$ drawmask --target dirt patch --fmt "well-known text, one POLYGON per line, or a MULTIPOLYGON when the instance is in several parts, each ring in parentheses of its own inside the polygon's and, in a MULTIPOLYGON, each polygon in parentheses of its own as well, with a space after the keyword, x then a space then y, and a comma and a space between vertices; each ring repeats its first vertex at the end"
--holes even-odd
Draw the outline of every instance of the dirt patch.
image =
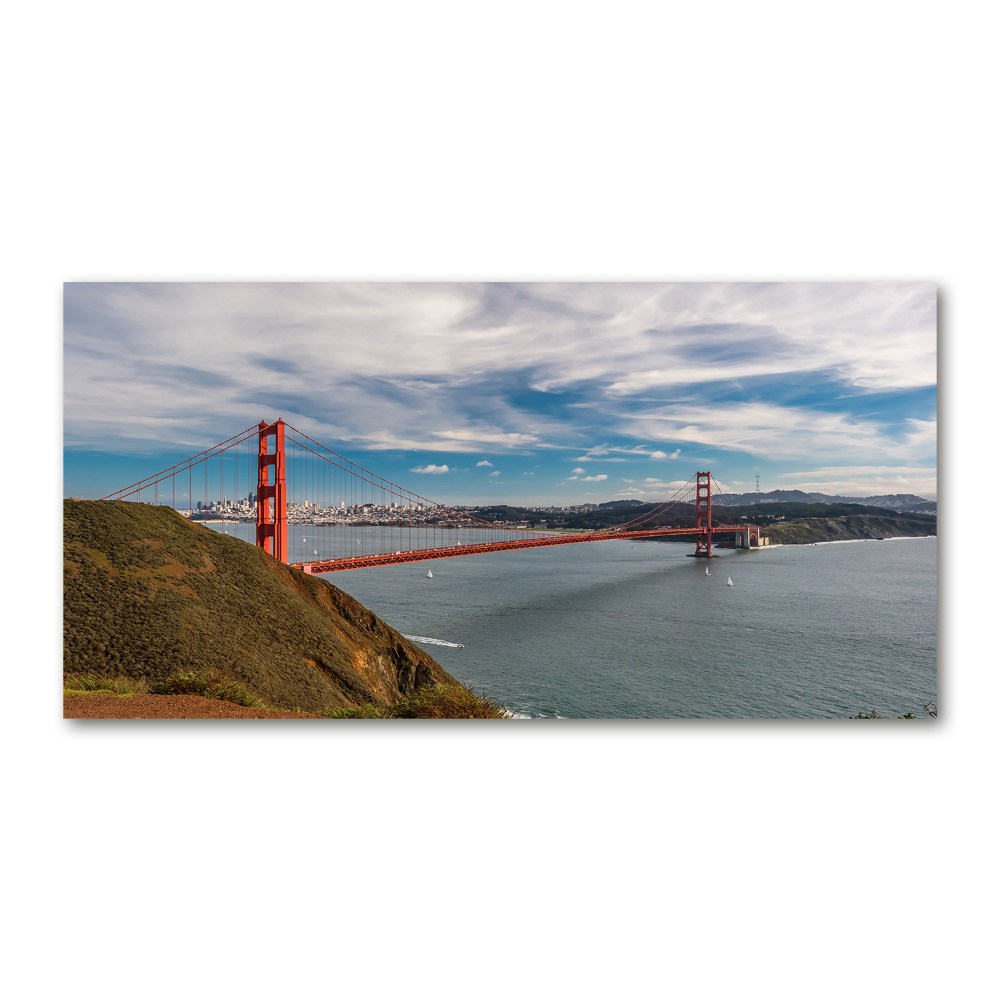
POLYGON ((95 694, 64 697, 64 719, 92 718, 97 719, 124 718, 134 719, 173 718, 227 718, 242 719, 281 718, 298 719, 323 717, 306 713, 270 711, 242 706, 235 703, 189 695, 136 695, 121 697, 111 694, 95 694))

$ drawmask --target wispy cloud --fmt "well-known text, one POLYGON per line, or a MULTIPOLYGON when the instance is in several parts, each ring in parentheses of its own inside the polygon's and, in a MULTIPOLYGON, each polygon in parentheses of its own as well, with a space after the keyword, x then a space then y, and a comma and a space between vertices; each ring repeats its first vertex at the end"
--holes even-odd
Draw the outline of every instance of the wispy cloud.
MULTIPOLYGON (((64 437, 66 448, 119 452, 198 451, 238 429, 278 415, 319 440, 357 451, 404 453, 415 470, 443 470, 441 456, 493 454, 504 458, 560 452, 579 465, 565 482, 597 480, 584 472, 594 464, 744 457, 774 464, 773 474, 811 465, 927 466, 936 451, 936 291, 927 283, 598 283, 68 284, 65 288, 64 437)), ((494 468, 491 459, 480 459, 475 468, 494 468)), ((830 473, 830 483, 850 479, 830 473)))
POLYGON ((408 471, 415 473, 422 474, 435 474, 433 475, 448 473, 450 470, 447 464, 438 465, 430 464, 425 466, 412 468, 408 471))
POLYGON ((799 489, 805 492, 820 492, 832 495, 843 495, 863 497, 912 493, 930 499, 937 499, 937 469, 909 465, 899 466, 857 466, 845 465, 826 467, 804 471, 799 470, 778 473, 782 489, 799 489))
POLYGON ((926 454, 934 445, 936 430, 934 421, 907 420, 908 431, 894 436, 873 420, 857 419, 843 413, 755 402, 707 406, 687 405, 660 407, 630 421, 630 433, 648 438, 674 440, 731 451, 743 451, 750 455, 785 458, 827 454, 849 455, 861 452, 872 456, 903 458, 926 454))
POLYGON ((614 496, 620 498, 628 498, 653 501, 662 501, 689 484, 683 481, 663 482, 651 482, 638 486, 626 481, 631 484, 615 491, 614 496))

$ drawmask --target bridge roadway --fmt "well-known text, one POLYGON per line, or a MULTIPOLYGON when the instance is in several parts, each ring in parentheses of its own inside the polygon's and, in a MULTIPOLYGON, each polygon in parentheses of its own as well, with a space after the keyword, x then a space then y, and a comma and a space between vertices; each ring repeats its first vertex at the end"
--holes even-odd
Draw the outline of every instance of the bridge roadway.
MULTIPOLYGON (((636 531, 597 532, 526 539, 515 541, 480 543, 348 557, 304 563, 290 563, 292 567, 310 574, 330 573, 345 570, 462 556, 474 554, 606 540, 641 539, 686 536, 692 537, 705 532, 690 528, 665 528, 636 531)), ((759 526, 745 524, 741 526, 730 525, 714 526, 710 529, 712 534, 742 534, 748 532, 759 536, 759 526)))

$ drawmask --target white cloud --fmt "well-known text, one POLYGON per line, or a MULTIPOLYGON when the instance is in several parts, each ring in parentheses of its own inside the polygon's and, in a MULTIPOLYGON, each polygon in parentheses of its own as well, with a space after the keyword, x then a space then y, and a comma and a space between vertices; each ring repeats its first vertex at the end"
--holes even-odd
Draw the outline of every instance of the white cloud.
POLYGON ((500 475, 500 470, 496 470, 488 474, 488 477, 494 477, 500 475))
POLYGON ((878 420, 767 403, 716 405, 683 399, 700 381, 819 378, 824 385, 868 392, 934 386, 936 379, 936 290, 928 283, 531 283, 527 284, 439 283, 207 283, 69 284, 65 287, 64 438, 67 446, 131 452, 166 447, 196 451, 242 426, 279 415, 323 442, 373 450, 395 449, 454 454, 567 446, 578 462, 672 457, 665 448, 689 443, 802 462, 850 455, 865 464, 927 459, 935 452, 936 426, 925 411, 909 419, 906 431, 889 433, 878 420), (512 402, 513 395, 494 388, 505 381, 544 392, 585 386, 587 398, 544 413, 512 402), (580 453, 597 436, 607 442, 580 453))
POLYGON ((936 469, 911 466, 829 466, 812 470, 778 473, 782 489, 799 489, 805 492, 821 492, 826 494, 864 497, 900 494, 914 494, 932 500, 937 498, 937 478, 936 469))
POLYGON ((476 467, 492 467, 492 463, 487 460, 483 460, 476 463, 476 467))
POLYGON ((583 474, 585 474, 585 469, 581 468, 582 467, 577 467, 572 470, 573 473, 578 475, 583 474))
POLYGON ((450 470, 447 464, 439 465, 429 464, 422 467, 416 467, 409 470, 410 472, 422 474, 441 474, 448 473, 450 470))
POLYGON ((908 420, 911 431, 898 437, 887 434, 879 423, 841 413, 755 402, 707 406, 688 404, 661 407, 631 419, 629 430, 636 437, 682 440, 695 444, 775 459, 806 459, 810 456, 863 454, 872 457, 921 458, 933 453, 936 431, 935 421, 908 420))
POLYGON ((532 434, 507 432, 494 428, 469 428, 457 430, 437 430, 433 432, 435 436, 454 444, 473 443, 484 443, 497 445, 503 447, 522 447, 529 446, 539 440, 538 435, 532 434))
POLYGON ((609 457, 612 453, 628 455, 643 458, 660 459, 673 458, 679 456, 680 448, 670 455, 660 450, 652 450, 646 446, 635 446, 631 447, 617 446, 613 447, 603 446, 591 450, 575 459, 577 461, 592 461, 596 460, 610 462, 626 462, 630 459, 615 457, 609 457))
MULTIPOLYGON (((677 481, 668 483, 649 482, 642 487, 631 485, 618 490, 613 494, 617 497, 641 499, 658 502, 665 500, 682 488, 691 484, 677 481)), ((676 500, 681 501, 687 498, 683 492, 676 500)))
POLYGON ((935 475, 935 469, 904 465, 905 466, 851 466, 827 466, 806 471, 791 471, 778 473, 779 478, 797 478, 833 475, 846 476, 884 476, 893 474, 914 475, 935 475))
POLYGON ((583 477, 581 481, 586 482, 597 482, 607 480, 608 476, 605 474, 598 474, 600 475, 583 477))

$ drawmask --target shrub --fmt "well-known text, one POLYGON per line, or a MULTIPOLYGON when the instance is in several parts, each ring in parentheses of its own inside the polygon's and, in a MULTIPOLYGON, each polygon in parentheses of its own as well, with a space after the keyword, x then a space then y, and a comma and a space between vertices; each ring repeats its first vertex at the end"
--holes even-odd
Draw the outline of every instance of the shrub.
POLYGON ((437 684, 420 690, 389 707, 383 708, 369 704, 322 713, 331 718, 364 718, 481 719, 498 719, 510 717, 504 707, 459 685, 437 684))
POLYGON ((90 672, 85 674, 70 673, 64 676, 64 694, 107 693, 123 696, 148 693, 149 689, 145 679, 120 676, 109 677, 90 672))
POLYGON ((154 683, 150 688, 151 694, 164 695, 193 695, 211 699, 222 700, 248 707, 261 708, 271 708, 248 692, 237 682, 225 677, 216 669, 203 674, 192 671, 174 673, 164 681, 154 683))

